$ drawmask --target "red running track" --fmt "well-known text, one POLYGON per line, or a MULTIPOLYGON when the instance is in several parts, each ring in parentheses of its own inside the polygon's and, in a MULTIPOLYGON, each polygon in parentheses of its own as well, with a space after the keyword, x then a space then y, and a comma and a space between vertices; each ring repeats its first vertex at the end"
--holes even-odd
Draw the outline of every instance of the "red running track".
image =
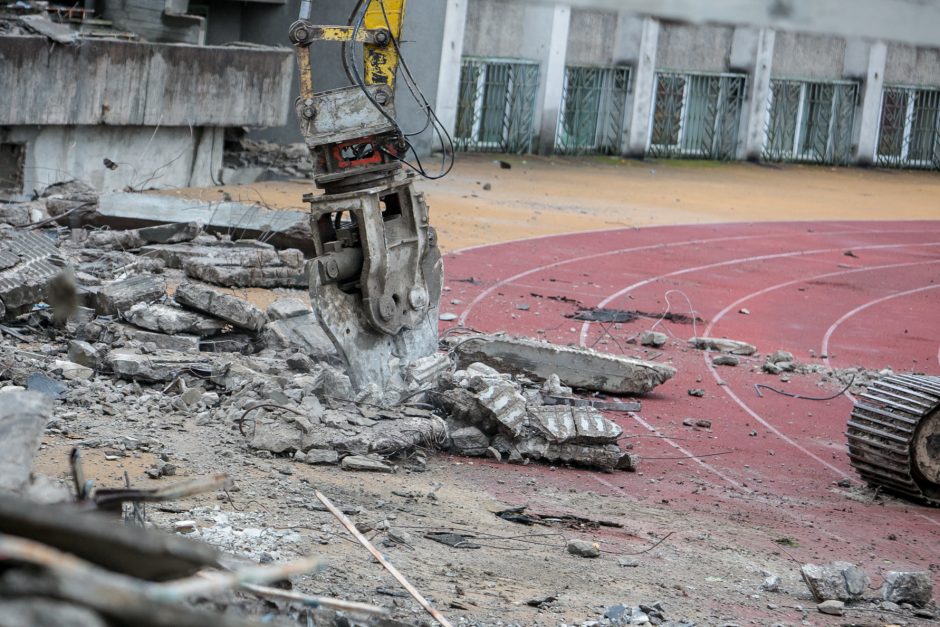
MULTIPOLYGON (((848 393, 830 401, 797 400, 771 393, 758 397, 753 384, 763 383, 806 395, 825 396, 839 391, 840 385, 814 376, 794 375, 788 383, 760 371, 761 358, 746 359, 737 367, 714 367, 708 354, 688 349, 684 341, 694 333, 751 342, 765 355, 779 349, 791 351, 799 361, 841 368, 858 366, 940 374, 940 222, 835 222, 733 224, 624 229, 549 237, 467 249, 448 256, 442 311, 456 314, 460 325, 486 331, 503 331, 673 363, 680 374, 642 399, 644 409, 636 415, 610 414, 630 435, 660 435, 632 440, 642 460, 642 473, 608 475, 573 469, 551 472, 532 466, 507 472, 539 473, 541 481, 570 489, 589 489, 682 512, 711 512, 775 535, 797 538, 805 560, 844 559, 884 568, 883 556, 919 569, 940 561, 940 510, 889 499, 862 503, 836 484, 842 479, 856 479, 847 459, 844 431, 853 403, 848 393), (648 351, 626 340, 658 323, 653 317, 612 328, 565 318, 581 305, 655 312, 694 313, 704 321, 696 326, 664 322, 657 327, 675 338, 661 351, 648 351), (683 426, 685 418, 711 420, 711 430, 683 426), (705 397, 690 397, 691 388, 705 389, 705 397)), ((507 492, 488 475, 479 476, 492 493, 507 492)))

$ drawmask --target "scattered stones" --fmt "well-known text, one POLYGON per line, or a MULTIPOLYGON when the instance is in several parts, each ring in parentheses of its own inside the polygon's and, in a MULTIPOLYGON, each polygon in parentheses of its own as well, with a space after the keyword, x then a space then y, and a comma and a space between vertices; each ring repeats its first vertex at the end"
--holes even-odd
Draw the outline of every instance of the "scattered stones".
POLYGON ((702 350, 718 351, 735 355, 748 356, 752 355, 757 352, 757 348, 750 344, 739 341, 721 338, 693 337, 688 342, 695 348, 702 350))
POLYGON ((821 613, 829 615, 842 616, 845 612, 845 604, 843 601, 835 600, 827 600, 817 605, 817 609, 821 613))
POLYGON ((567 550, 570 554, 585 558, 596 558, 600 556, 600 549, 598 544, 583 540, 577 539, 568 541, 567 546, 567 550))
POLYGON ((851 563, 835 561, 824 565, 805 564, 801 569, 802 576, 814 598, 820 602, 830 600, 851 601, 861 598, 870 584, 870 579, 866 573, 851 563))
POLYGON ((896 603, 908 603, 920 607, 927 605, 933 599, 933 587, 932 576, 929 571, 909 572, 899 572, 893 571, 886 574, 881 590, 881 595, 884 600, 896 603))

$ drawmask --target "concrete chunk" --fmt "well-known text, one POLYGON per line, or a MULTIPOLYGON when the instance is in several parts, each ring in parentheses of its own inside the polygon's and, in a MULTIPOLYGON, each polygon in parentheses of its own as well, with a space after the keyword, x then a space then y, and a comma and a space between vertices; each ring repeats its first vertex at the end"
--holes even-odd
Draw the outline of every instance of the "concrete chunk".
POLYGON ((182 333, 196 335, 202 337, 213 335, 223 330, 226 326, 224 322, 178 307, 165 304, 159 304, 139 303, 123 314, 125 319, 136 326, 150 331, 172 335, 182 333))
POLYGON ((302 300, 297 298, 280 298, 269 305, 266 311, 269 319, 273 321, 287 319, 312 313, 310 305, 302 300))
POLYGON ((299 289, 308 287, 308 280, 307 275, 303 268, 295 268, 286 266, 272 267, 249 267, 237 265, 224 265, 206 261, 194 260, 183 265, 188 277, 216 285, 228 287, 250 287, 273 288, 279 287, 299 289))
POLYGON ((708 350, 729 353, 733 355, 750 356, 757 352, 757 348, 753 345, 739 341, 721 338, 693 337, 688 341, 692 346, 701 350, 708 350))
POLYGON ((50 398, 35 392, 18 391, 5 393, 0 404, 0 492, 17 491, 23 488, 29 481, 34 457, 39 448, 41 437, 52 411, 52 404, 50 398))
POLYGON ((111 350, 106 357, 106 362, 117 377, 132 380, 150 382, 171 382, 179 375, 188 373, 195 377, 213 380, 222 380, 231 368, 230 362, 209 358, 204 352, 197 355, 163 351, 147 355, 130 350, 111 350))
POLYGON ((675 375, 677 370, 667 365, 601 353, 588 349, 563 346, 522 338, 510 338, 495 336, 481 336, 471 340, 462 337, 456 346, 461 365, 472 362, 482 362, 504 372, 520 373, 544 381, 556 373, 563 384, 575 388, 597 391, 613 394, 640 394, 648 392, 675 375))
POLYGON ((143 330, 130 325, 124 325, 118 324, 117 327, 126 338, 145 344, 152 343, 159 349, 183 352, 198 352, 200 348, 200 339, 198 336, 179 334, 173 335, 169 335, 162 333, 143 330))
POLYGON ((166 294, 166 285, 163 278, 152 275, 139 275, 101 287, 96 294, 96 311, 101 315, 121 315, 137 303, 148 303, 163 298, 166 294))
POLYGON ((881 591, 881 595, 884 600, 895 603, 908 603, 920 607, 924 606, 930 603, 933 597, 932 573, 928 571, 910 572, 887 572, 881 591))
POLYGON ((337 355, 336 347, 324 331, 316 315, 311 312, 306 314, 275 321, 267 324, 264 335, 266 341, 269 346, 280 349, 294 348, 315 359, 324 359, 337 355))
POLYGON ((341 463, 341 469, 351 471, 360 471, 386 473, 391 473, 394 471, 393 467, 387 464, 380 458, 376 456, 367 456, 352 455, 344 457, 341 463))
POLYGON ((852 563, 836 561, 823 565, 805 564, 801 569, 802 577, 816 600, 820 602, 830 600, 852 601, 861 598, 870 584, 870 579, 866 573, 852 563))
POLYGON ((250 303, 242 299, 218 292, 210 288, 190 283, 184 283, 178 287, 174 297, 177 302, 187 307, 212 315, 229 322, 236 326, 257 332, 261 331, 267 321, 266 314, 250 303))
POLYGON ((622 428, 604 417, 598 410, 588 406, 577 407, 567 406, 542 406, 534 409, 534 417, 538 424, 553 442, 561 444, 601 444, 616 443, 622 434, 622 428))
POLYGON ((475 426, 465 426, 451 431, 450 436, 453 448, 457 453, 472 456, 482 456, 490 445, 490 438, 475 426))

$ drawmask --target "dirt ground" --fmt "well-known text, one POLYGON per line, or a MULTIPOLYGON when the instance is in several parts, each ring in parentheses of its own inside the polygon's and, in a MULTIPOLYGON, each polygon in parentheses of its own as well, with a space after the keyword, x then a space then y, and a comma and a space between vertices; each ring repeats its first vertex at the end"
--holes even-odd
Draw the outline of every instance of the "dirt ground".
MULTIPOLYGON (((554 234, 632 226, 729 222, 823 220, 940 219, 940 177, 938 173, 792 165, 777 166, 703 161, 674 161, 646 162, 608 158, 550 159, 531 156, 462 155, 450 176, 437 181, 419 181, 418 188, 426 191, 433 223, 439 231, 441 247, 447 252, 478 245, 554 234), (507 171, 494 162, 502 160, 512 165, 507 171)), ((275 208, 303 208, 300 198, 313 187, 308 181, 275 181, 244 186, 178 190, 163 193, 217 201, 225 191, 235 200, 260 203, 275 208)))
MULTIPOLYGON (((354 521, 366 526, 387 557, 456 625, 558 625, 600 620, 609 606, 662 603, 668 619, 705 625, 836 624, 884 625, 899 619, 867 605, 842 618, 820 615, 799 577, 800 562, 771 530, 734 515, 734 502, 718 496, 713 507, 679 515, 665 502, 654 506, 630 495, 646 491, 653 481, 640 473, 603 474, 561 467, 546 472, 568 474, 569 482, 544 482, 546 469, 435 455, 423 473, 403 468, 393 475, 367 475, 254 455, 237 430, 197 424, 196 418, 133 425, 106 415, 83 439, 123 434, 156 438, 178 466, 178 478, 225 471, 236 480, 236 491, 174 504, 170 511, 150 510, 157 526, 193 518, 207 538, 227 520, 235 535, 251 531, 253 549, 284 559, 315 551, 328 563, 323 572, 299 579, 299 590, 395 607, 396 616, 426 623, 428 619, 377 563, 343 531, 329 513, 317 510, 316 489, 348 508, 354 521), (497 518, 493 512, 521 504, 538 513, 567 514, 615 522, 623 527, 527 527, 497 518), (423 538, 427 530, 464 530, 480 548, 453 548, 423 538), (598 541, 603 554, 595 560, 567 554, 566 538, 598 541), (762 590, 761 584, 770 573, 781 576, 780 591, 762 590), (389 525, 405 543, 388 542, 389 525)), ((450 178, 423 183, 444 250, 552 234, 654 224, 825 219, 940 219, 940 174, 691 162, 644 162, 603 159, 562 160, 510 157, 511 170, 493 163, 494 156, 463 156, 450 178)), ((245 186, 164 192, 215 201, 225 191, 235 200, 257 201, 272 207, 295 208, 310 182, 284 181, 245 186)), ((144 473, 153 456, 135 451, 107 460, 103 449, 88 451, 85 472, 102 485, 122 484, 125 469, 136 486, 162 485, 177 479, 150 480, 144 473)), ((70 437, 47 436, 37 471, 65 480, 70 437)), ((905 617, 907 624, 930 624, 930 620, 905 617)), ((815 547, 803 547, 801 557, 812 557, 815 547)))

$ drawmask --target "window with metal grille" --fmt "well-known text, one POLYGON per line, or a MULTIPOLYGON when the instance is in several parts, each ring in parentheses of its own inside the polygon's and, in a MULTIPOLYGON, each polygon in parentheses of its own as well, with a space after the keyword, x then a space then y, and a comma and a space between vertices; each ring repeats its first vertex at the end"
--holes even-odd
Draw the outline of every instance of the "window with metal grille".
POLYGON ((837 164, 846 164, 852 161, 852 137, 858 93, 858 83, 843 81, 824 82, 781 79, 772 79, 766 141, 762 156, 767 161, 792 161, 837 164))
POLYGON ((539 65, 534 62, 466 57, 462 63, 458 108, 454 140, 456 149, 466 151, 487 151, 517 153, 531 152, 533 147, 535 106, 539 83, 539 65))
POLYGON ((564 154, 620 154, 624 128, 626 100, 630 77, 630 69, 625 67, 567 66, 565 72, 565 78, 555 146, 556 152, 564 154))
POLYGON ((746 80, 744 75, 656 72, 655 103, 653 108, 649 152, 652 156, 669 157, 691 157, 728 160, 735 158, 741 120, 746 80))
POLYGON ((893 86, 884 88, 878 147, 877 161, 879 165, 893 167, 907 167, 940 169, 940 89, 893 86))

